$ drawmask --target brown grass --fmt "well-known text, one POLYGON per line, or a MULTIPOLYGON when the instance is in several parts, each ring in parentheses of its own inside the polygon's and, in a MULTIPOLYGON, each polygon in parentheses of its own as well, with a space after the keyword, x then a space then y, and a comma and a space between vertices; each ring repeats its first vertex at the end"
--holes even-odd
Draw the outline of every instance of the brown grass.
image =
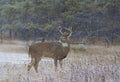
MULTIPOLYGON (((23 64, 2 63, 0 63, 0 82, 120 82, 120 46, 111 46, 108 48, 104 47, 106 46, 90 45, 71 45, 71 50, 68 56, 63 62, 63 68, 59 68, 61 67, 59 65, 57 72, 54 71, 54 67, 53 60, 50 60, 46 61, 42 60, 39 64, 39 74, 36 74, 33 68, 28 75, 27 70, 27 66, 28 62, 26 62, 23 64)), ((23 48, 24 47, 19 47, 19 49, 23 48)), ((0 49, 1 51, 1 46, 0 49)))
POLYGON ((0 51, 3 52, 12 52, 25 53, 27 51, 25 42, 14 40, 6 40, 2 43, 0 43, 0 51))

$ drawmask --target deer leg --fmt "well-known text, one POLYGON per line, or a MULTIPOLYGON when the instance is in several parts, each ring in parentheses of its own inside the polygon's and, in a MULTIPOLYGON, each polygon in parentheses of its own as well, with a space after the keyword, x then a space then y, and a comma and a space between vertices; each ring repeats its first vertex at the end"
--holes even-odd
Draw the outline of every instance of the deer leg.
POLYGON ((57 71, 57 59, 54 59, 55 71, 57 71))
POLYGON ((62 68, 62 60, 59 60, 60 67, 62 68))
POLYGON ((42 59, 40 58, 35 58, 34 68, 36 72, 37 73, 38 73, 38 69, 39 61, 42 59))
POLYGON ((34 67, 34 68, 36 72, 37 74, 38 72, 38 66, 39 62, 35 62, 34 67))
POLYGON ((29 72, 31 68, 35 62, 35 60, 36 59, 32 58, 30 64, 29 62, 27 71, 29 72))

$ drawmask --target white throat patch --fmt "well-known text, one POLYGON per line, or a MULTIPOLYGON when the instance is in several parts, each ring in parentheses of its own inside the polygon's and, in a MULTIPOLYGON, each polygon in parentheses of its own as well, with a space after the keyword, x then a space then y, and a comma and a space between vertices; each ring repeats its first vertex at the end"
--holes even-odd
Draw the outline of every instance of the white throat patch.
POLYGON ((63 48, 64 47, 68 47, 68 43, 64 43, 60 41, 58 42, 62 43, 63 48))
POLYGON ((63 48, 64 47, 68 47, 68 43, 62 43, 63 48))

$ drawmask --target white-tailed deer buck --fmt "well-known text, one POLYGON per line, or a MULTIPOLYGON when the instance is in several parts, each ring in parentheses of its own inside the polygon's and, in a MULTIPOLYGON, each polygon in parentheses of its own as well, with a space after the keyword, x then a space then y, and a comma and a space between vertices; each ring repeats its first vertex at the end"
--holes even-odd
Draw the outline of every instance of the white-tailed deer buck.
POLYGON ((61 40, 57 42, 53 42, 45 41, 40 43, 36 43, 30 46, 29 49, 29 56, 31 57, 31 61, 28 65, 28 72, 29 72, 32 66, 33 66, 36 72, 38 72, 38 67, 39 61, 40 61, 42 57, 47 57, 52 58, 54 59, 55 69, 56 71, 57 66, 57 62, 58 60, 60 65, 62 68, 62 61, 65 57, 66 58, 67 55, 70 49, 69 37, 70 37, 72 33, 72 29, 71 27, 69 28, 63 28, 65 29, 60 28, 58 29, 61 35, 60 39, 61 40))

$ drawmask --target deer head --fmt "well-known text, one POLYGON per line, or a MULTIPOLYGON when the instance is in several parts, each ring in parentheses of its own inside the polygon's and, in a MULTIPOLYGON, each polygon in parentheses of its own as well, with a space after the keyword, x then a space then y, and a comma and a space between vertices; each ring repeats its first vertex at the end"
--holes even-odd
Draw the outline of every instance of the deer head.
POLYGON ((60 39, 63 43, 64 42, 70 41, 69 40, 72 34, 72 27, 67 28, 63 28, 59 27, 59 29, 58 29, 61 35, 60 39))

